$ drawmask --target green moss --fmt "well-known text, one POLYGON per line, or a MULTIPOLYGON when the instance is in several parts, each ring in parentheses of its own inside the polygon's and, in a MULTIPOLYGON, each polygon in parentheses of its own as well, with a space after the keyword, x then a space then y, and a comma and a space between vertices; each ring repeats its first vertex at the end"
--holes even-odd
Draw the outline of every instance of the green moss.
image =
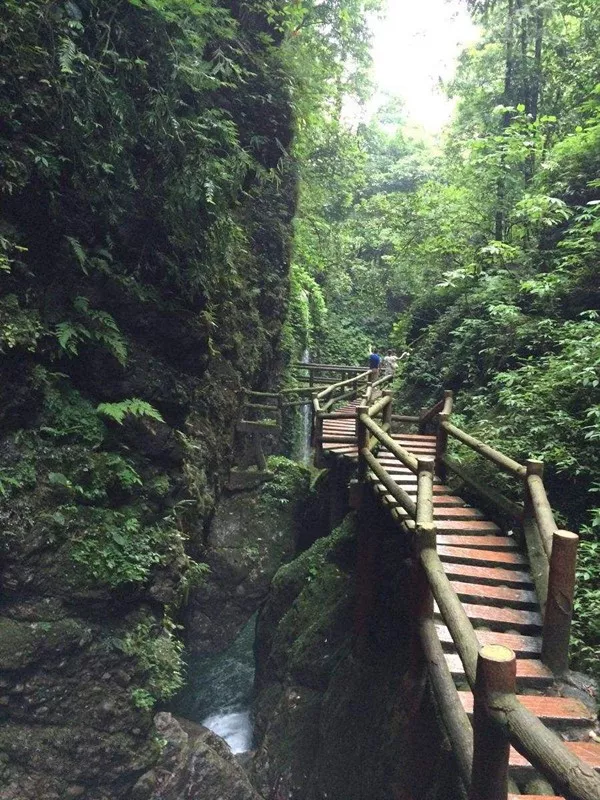
POLYGON ((75 620, 69 619, 52 622, 42 622, 28 623, 0 617, 0 669, 8 670, 23 669, 35 663, 61 653, 79 643, 86 641, 89 636, 89 630, 75 620))

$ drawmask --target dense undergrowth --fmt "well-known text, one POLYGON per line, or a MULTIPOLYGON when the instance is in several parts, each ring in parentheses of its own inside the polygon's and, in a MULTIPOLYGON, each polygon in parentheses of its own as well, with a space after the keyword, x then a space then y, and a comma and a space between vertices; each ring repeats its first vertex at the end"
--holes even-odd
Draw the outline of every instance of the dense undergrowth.
MULTIPOLYGON (((478 42, 463 52, 455 79, 446 89, 457 103, 453 122, 434 146, 405 122, 401 102, 392 100, 368 123, 349 125, 342 115, 323 118, 301 143, 301 186, 294 254, 296 272, 315 281, 325 302, 314 319, 315 354, 321 361, 363 363, 370 345, 411 350, 398 399, 407 413, 434 403, 444 388, 456 391, 458 420, 466 429, 520 461, 530 456, 543 459, 551 499, 562 525, 581 532, 573 665, 598 672, 594 651, 600 643, 600 511, 598 502, 600 458, 600 305, 598 260, 600 255, 600 86, 595 65, 599 56, 600 8, 594 1, 547 3, 541 0, 516 2, 470 2, 471 10, 482 32, 478 42)), ((519 494, 519 488, 502 484, 503 489, 519 494)))
MULTIPOLYGON (((181 633, 177 627, 180 604, 202 576, 203 532, 232 459, 233 430, 246 385, 269 385, 278 377, 281 327, 287 306, 290 226, 295 202, 294 176, 287 150, 292 136, 291 71, 282 56, 285 4, 220 3, 215 0, 8 0, 0 5, 0 149, 2 155, 0 233, 0 543, 3 583, 0 621, 26 637, 29 625, 51 625, 62 616, 85 619, 90 631, 75 647, 66 639, 44 663, 31 668, 29 681, 1 712, 9 732, 0 744, 0 772, 19 797, 66 796, 63 781, 90 783, 90 799, 107 784, 117 796, 155 751, 134 738, 148 736, 151 706, 172 696, 183 680, 181 633), (93 748, 122 746, 123 754, 102 770, 93 748), (21 706, 44 709, 32 734, 21 706), (98 699, 106 690, 107 674, 110 711, 101 716, 98 699), (54 747, 63 769, 53 771, 49 747, 54 747), (76 765, 70 736, 82 743, 76 765), (71 670, 80 675, 79 686, 68 684, 71 670), (48 699, 46 685, 63 696, 48 699)), ((0 659, 1 678, 11 685, 20 678, 0 659)))

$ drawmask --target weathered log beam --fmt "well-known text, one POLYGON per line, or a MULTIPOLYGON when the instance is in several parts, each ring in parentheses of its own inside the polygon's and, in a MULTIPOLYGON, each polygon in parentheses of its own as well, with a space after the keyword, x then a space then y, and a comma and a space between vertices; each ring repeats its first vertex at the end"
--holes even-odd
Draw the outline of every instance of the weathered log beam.
POLYGON ((450 435, 469 447, 476 452, 497 465, 504 471, 519 478, 525 477, 526 473, 526 468, 514 460, 491 447, 446 421, 441 423, 441 427, 450 435))

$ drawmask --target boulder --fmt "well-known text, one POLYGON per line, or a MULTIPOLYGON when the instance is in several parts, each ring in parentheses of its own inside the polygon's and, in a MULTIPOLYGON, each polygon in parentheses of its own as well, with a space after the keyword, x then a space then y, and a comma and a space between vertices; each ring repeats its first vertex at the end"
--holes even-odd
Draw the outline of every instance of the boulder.
POLYGON ((252 788, 247 776, 223 740, 202 726, 174 717, 170 713, 162 712, 155 716, 156 735, 163 746, 162 754, 157 765, 138 780, 131 793, 131 800, 185 800, 196 797, 205 800, 261 800, 261 796, 252 788))

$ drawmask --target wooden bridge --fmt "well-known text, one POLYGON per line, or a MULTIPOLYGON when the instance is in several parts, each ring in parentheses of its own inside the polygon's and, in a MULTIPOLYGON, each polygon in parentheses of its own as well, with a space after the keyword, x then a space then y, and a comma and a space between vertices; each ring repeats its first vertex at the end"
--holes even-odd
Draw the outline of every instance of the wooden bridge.
MULTIPOLYGON (((386 388, 392 378, 374 379, 370 372, 347 366, 299 364, 305 386, 276 394, 250 393, 248 408, 273 417, 261 422, 243 421, 244 430, 256 433, 281 427, 281 414, 286 407, 312 403, 315 464, 320 467, 353 466, 356 476, 350 483, 350 506, 359 510, 367 498, 380 504, 410 543, 414 566, 412 585, 413 637, 421 659, 425 660, 438 710, 453 751, 459 775, 469 800, 600 800, 600 744, 592 729, 596 723, 595 704, 560 695, 560 687, 568 677, 568 651, 573 603, 578 535, 558 529, 543 484, 543 462, 529 459, 523 466, 450 423, 454 399, 448 390, 437 404, 415 416, 393 414, 393 394, 386 388), (481 482, 448 455, 449 439, 456 440, 519 482, 524 502, 518 504, 481 482), (479 499, 485 511, 466 502, 447 482, 451 472, 479 499), (541 774, 546 794, 521 794, 541 774)), ((358 577, 357 636, 365 635, 365 619, 373 605, 375 587, 358 577)))
MULTIPOLYGON (((450 391, 433 407, 416 416, 394 415, 392 393, 385 389, 391 378, 372 380, 369 372, 350 373, 345 366, 336 371, 342 379, 324 386, 315 376, 337 374, 332 365, 304 365, 311 378, 316 465, 334 467, 339 460, 356 464, 356 479, 350 483, 350 505, 359 509, 367 493, 387 510, 392 520, 411 541, 414 565, 414 634, 427 665, 437 707, 453 750, 459 774, 469 800, 503 800, 527 797, 531 800, 600 800, 600 745, 591 730, 597 721, 594 707, 572 697, 559 696, 559 687, 568 674, 568 657, 578 536, 558 529, 543 484, 543 463, 532 459, 522 465, 466 433, 450 422, 454 400, 450 391), (518 504, 480 482, 447 454, 449 438, 456 440, 520 482, 524 503, 518 504), (446 483, 451 472, 480 499, 485 511, 469 504, 446 483), (548 795, 519 795, 537 774, 544 776, 548 795)), ((373 598, 358 595, 357 603, 369 607, 373 598)))

